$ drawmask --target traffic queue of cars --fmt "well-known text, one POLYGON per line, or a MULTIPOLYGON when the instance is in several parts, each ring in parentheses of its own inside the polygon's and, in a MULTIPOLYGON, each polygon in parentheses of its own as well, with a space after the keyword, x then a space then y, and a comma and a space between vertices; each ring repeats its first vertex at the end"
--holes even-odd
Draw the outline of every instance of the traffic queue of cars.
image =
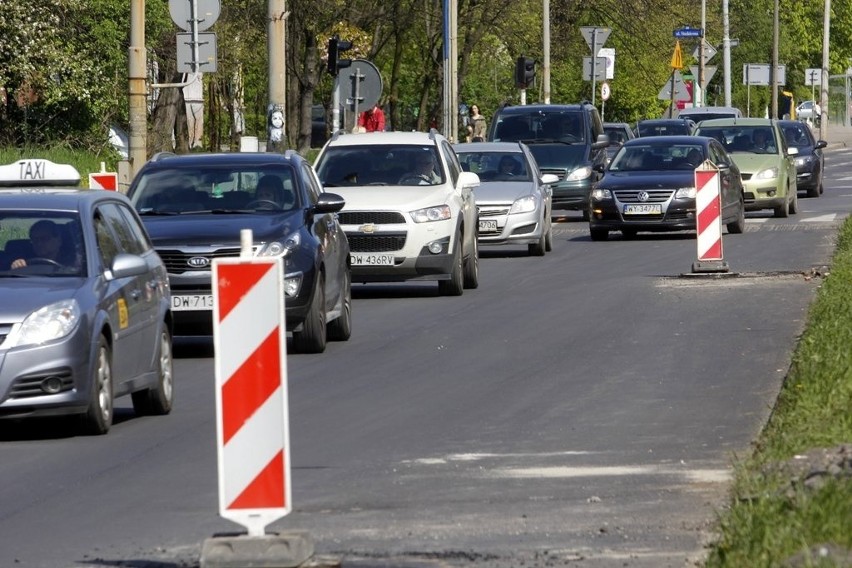
POLYGON ((799 189, 816 198, 822 193, 824 140, 816 140, 806 122, 733 117, 701 119, 692 134, 662 135, 672 126, 692 128, 691 122, 647 124, 654 130, 636 135, 622 124, 603 124, 593 105, 538 105, 502 108, 493 121, 486 142, 452 144, 434 130, 428 133, 386 132, 332 135, 312 165, 296 153, 157 154, 139 170, 126 195, 111 191, 78 189, 79 174, 72 168, 43 160, 25 160, 0 168, 0 419, 74 414, 83 433, 105 434, 112 424, 115 398, 129 394, 138 414, 167 414, 173 407, 172 336, 213 333, 212 266, 214 259, 244 255, 243 229, 252 231, 251 255, 283 259, 286 324, 296 352, 321 353, 329 341, 346 341, 352 333, 352 283, 436 281, 440 295, 455 296, 479 286, 479 245, 526 246, 529 255, 542 256, 553 248, 553 211, 563 209, 581 211, 594 241, 605 241, 614 230, 631 239, 642 231, 695 231, 696 218, 695 169, 709 165, 720 173, 721 220, 731 234, 745 231, 745 212, 769 208, 777 218, 797 213, 799 189), (624 134, 609 159, 607 131, 624 134))

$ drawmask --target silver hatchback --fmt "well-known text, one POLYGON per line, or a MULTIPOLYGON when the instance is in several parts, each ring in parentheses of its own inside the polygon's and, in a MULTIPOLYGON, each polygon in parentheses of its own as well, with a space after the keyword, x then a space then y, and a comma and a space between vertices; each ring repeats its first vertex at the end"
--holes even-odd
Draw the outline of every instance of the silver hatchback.
MULTIPOLYGON (((106 434, 113 422, 115 397, 130 394, 137 414, 167 414, 173 405, 172 349, 170 298, 166 271, 128 199, 117 191, 62 189, 48 186, 42 178, 10 181, 7 168, 24 172, 19 163, 0 167, 0 254, 0 418, 9 419, 69 414, 78 415, 83 433, 106 434)), ((42 172, 52 169, 41 163, 42 172)))

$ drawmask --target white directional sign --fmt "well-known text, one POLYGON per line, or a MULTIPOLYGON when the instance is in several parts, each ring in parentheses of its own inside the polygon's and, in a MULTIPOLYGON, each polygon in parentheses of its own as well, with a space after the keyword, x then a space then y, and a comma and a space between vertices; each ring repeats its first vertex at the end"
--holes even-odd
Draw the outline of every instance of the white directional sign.
POLYGON ((805 71, 805 80, 804 84, 807 86, 813 86, 821 84, 821 78, 822 70, 819 68, 807 68, 805 71))
MULTIPOLYGON (((766 64, 743 64, 743 84, 755 86, 770 86, 770 65, 766 64)), ((785 71, 785 65, 778 65, 776 69, 776 82, 780 85, 786 84, 785 71)))
POLYGON ((596 45, 598 49, 603 46, 611 33, 611 28, 589 26, 585 26, 580 28, 582 34, 586 42, 590 49, 594 50, 596 45))
POLYGON ((598 56, 602 57, 607 59, 606 68, 606 79, 614 79, 615 48, 603 48, 598 51, 598 56))
MULTIPOLYGON (((704 70, 704 80, 701 86, 702 89, 706 89, 707 86, 715 74, 717 70, 717 66, 711 66, 705 65, 704 70)), ((699 67, 696 65, 690 66, 690 70, 693 76, 697 79, 699 76, 699 67)))

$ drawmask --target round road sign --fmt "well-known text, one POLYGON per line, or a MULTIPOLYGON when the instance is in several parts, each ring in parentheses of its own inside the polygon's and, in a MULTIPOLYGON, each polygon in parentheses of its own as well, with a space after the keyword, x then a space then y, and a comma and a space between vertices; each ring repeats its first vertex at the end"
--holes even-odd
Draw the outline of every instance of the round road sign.
POLYGON ((605 101, 609 99, 611 92, 610 88, 607 82, 603 82, 601 85, 601 98, 605 101))
MULTIPOLYGON (((210 28, 216 21, 220 14, 220 4, 219 0, 197 0, 195 18, 198 31, 204 31, 210 28)), ((192 0, 169 0, 169 11, 173 21, 177 26, 186 31, 192 31, 192 0)))

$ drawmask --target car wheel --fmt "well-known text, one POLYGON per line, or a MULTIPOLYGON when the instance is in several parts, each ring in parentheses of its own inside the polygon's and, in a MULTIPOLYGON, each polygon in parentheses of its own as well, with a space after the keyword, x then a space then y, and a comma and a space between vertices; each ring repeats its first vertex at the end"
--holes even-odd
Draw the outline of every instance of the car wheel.
POLYGON ((726 225, 728 233, 733 234, 740 234, 744 232, 745 224, 745 216, 744 207, 741 200, 738 207, 736 219, 726 225))
POLYGON ((341 312, 339 317, 327 324, 327 339, 334 341, 346 341, 351 337, 352 315, 351 275, 348 269, 345 272, 343 297, 341 303, 341 312))
POLYGON ((455 241, 452 270, 450 279, 446 280, 441 280, 438 282, 439 294, 443 296, 460 296, 463 292, 463 263, 461 243, 461 235, 457 235, 455 241))
POLYGON ((545 237, 545 251, 549 252, 553 250, 553 237, 552 222, 548 215, 547 226, 547 231, 545 237))
POLYGON ((819 193, 820 195, 824 193, 824 186, 823 182, 822 177, 820 174, 819 189, 819 193))
POLYGON ((325 278, 323 273, 318 270, 312 302, 300 331, 293 331, 293 347, 295 352, 304 353, 321 353, 325 351, 327 339, 325 316, 325 278))
POLYGON ((819 197, 822 192, 822 186, 821 182, 813 186, 808 188, 807 193, 807 197, 811 198, 815 198, 819 197))
POLYGON ((539 239, 536 243, 528 244, 528 254, 531 256, 544 256, 546 251, 546 234, 543 230, 539 239))
POLYGON ((173 403, 173 361, 172 340, 170 331, 164 326, 160 336, 159 352, 157 373, 158 375, 156 387, 132 393, 131 397, 135 412, 140 415, 165 415, 171 411, 173 403))
POLYGON ((774 208, 774 217, 779 218, 785 218, 789 217, 789 202, 785 201, 783 204, 779 206, 774 208))
POLYGON ((464 261, 463 272, 463 286, 467 289, 476 289, 479 283, 478 278, 479 270, 478 239, 474 237, 472 248, 473 249, 469 258, 464 261))
POLYGON ((590 228, 590 233, 592 241, 607 241, 609 232, 607 229, 595 228, 590 228))
POLYGON ((111 360, 111 352, 106 340, 103 336, 99 336, 95 358, 95 363, 91 379, 91 388, 89 408, 82 418, 82 429, 84 433, 95 435, 102 435, 107 433, 112 425, 114 406, 113 384, 111 360))
POLYGON ((792 198, 789 205, 789 214, 797 214, 799 210, 798 205, 798 193, 794 186, 792 193, 792 198))
POLYGON ((587 222, 588 221, 590 220, 590 214, 588 209, 583 209, 582 212, 582 220, 587 222))

